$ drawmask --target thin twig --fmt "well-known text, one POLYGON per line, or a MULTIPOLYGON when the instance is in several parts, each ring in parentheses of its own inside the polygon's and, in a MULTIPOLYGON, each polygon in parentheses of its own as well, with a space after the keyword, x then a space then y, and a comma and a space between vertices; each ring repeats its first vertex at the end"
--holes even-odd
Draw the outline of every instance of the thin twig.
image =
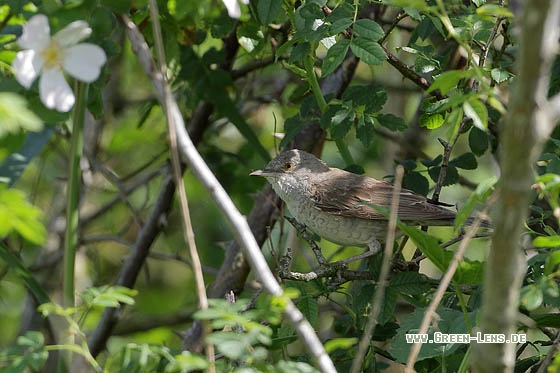
MULTIPOLYGON (((418 334, 426 334, 433 317, 436 315, 436 310, 440 303, 446 290, 450 284, 466 249, 469 243, 474 236, 482 221, 482 216, 485 212, 486 208, 483 212, 476 217, 470 229, 463 238, 451 261, 445 274, 441 280, 437 290, 430 304, 426 310, 421 324, 419 329, 418 334)), ((418 343, 414 343, 409 355, 406 368, 407 372, 414 372, 414 365, 423 344, 418 343)))
MULTIPOLYGON (((182 175, 182 169, 177 145, 176 127, 179 123, 175 123, 175 116, 171 113, 173 97, 169 85, 165 83, 163 85, 163 105, 167 121, 170 141, 171 155, 173 172, 179 198, 181 215, 182 217, 184 239, 188 244, 192 265, 198 299, 199 306, 202 311, 208 309, 208 300, 205 287, 200 258, 197 251, 184 182, 182 175)), ((158 57, 161 79, 164 80, 166 75, 166 59, 164 50, 162 33, 159 21, 159 11, 155 0, 149 0, 156 51, 158 57)), ((206 344, 205 350, 207 359, 209 363, 208 372, 215 373, 214 346, 211 344, 206 344)), ((203 337, 211 331, 209 321, 203 321, 204 331, 203 337)))
MULTIPOLYGON (((160 231, 160 218, 168 212, 172 204, 175 186, 173 178, 168 175, 163 180, 160 193, 155 203, 151 213, 145 221, 144 225, 138 235, 131 253, 126 259, 116 283, 118 285, 133 288, 141 268, 149 252, 150 247, 160 231)), ((106 342, 110 336, 112 331, 118 320, 122 308, 109 307, 104 310, 96 328, 91 334, 88 340, 88 346, 92 356, 98 355, 105 346, 106 342)))
POLYGON ((360 372, 363 364, 364 358, 370 345, 377 320, 382 306, 388 279, 397 223, 397 216, 399 199, 404 171, 403 167, 400 165, 396 168, 393 193, 391 203, 391 209, 389 219, 387 234, 379 278, 374 296, 372 300, 372 310, 368 317, 364 332, 358 346, 358 349, 352 363, 351 372, 356 373, 360 372))
MULTIPOLYGON (((186 131, 181 113, 175 100, 171 97, 169 104, 171 104, 169 115, 173 116, 173 122, 175 122, 179 149, 182 156, 192 169, 193 173, 202 183, 212 197, 232 228, 237 241, 243 249, 245 255, 267 292, 282 297, 283 292, 267 264, 244 216, 238 211, 233 202, 199 154, 186 131)), ((336 372, 334 365, 317 336, 311 325, 290 299, 285 298, 285 313, 292 325, 299 335, 307 349, 316 360, 320 370, 324 372, 336 372)), ((140 64, 154 86, 160 102, 164 102, 166 82, 153 64, 147 44, 136 26, 126 15, 121 15, 122 19, 133 50, 137 57, 140 64)))

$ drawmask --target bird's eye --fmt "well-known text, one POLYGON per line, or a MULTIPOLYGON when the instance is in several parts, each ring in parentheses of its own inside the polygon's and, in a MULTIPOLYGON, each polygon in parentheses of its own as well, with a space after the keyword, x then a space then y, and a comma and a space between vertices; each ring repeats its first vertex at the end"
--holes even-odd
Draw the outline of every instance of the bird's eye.
POLYGON ((289 171, 293 169, 294 165, 292 164, 294 163, 288 162, 284 164, 284 169, 285 171, 289 171))

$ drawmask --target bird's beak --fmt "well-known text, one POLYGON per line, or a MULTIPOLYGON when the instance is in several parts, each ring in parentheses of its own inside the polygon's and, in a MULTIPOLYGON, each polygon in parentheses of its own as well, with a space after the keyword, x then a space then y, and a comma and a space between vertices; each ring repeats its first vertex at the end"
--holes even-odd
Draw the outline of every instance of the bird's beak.
POLYGON ((249 175, 252 176, 264 176, 263 170, 257 170, 255 171, 250 173, 249 175))
POLYGON ((271 171, 269 171, 265 169, 261 170, 257 170, 249 174, 251 176, 256 176, 267 177, 276 175, 278 173, 271 171))

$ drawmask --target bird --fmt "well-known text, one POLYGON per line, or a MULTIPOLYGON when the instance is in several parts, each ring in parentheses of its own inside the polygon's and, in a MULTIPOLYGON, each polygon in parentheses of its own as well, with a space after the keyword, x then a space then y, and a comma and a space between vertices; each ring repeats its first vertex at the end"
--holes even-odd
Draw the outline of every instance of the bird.
MULTIPOLYGON (((249 175, 264 177, 283 201, 294 218, 320 237, 337 244, 347 246, 368 247, 365 253, 354 258, 359 259, 373 255, 380 251, 381 243, 385 238, 388 226, 388 218, 373 206, 378 206, 388 211, 390 208, 394 187, 391 183, 366 176, 358 175, 338 168, 330 167, 323 161, 303 150, 291 149, 282 152, 268 163, 264 169, 254 171, 249 175)), ((409 225, 448 226, 454 225, 456 213, 440 204, 430 201, 424 196, 406 189, 400 189, 397 215, 400 220, 409 225)))

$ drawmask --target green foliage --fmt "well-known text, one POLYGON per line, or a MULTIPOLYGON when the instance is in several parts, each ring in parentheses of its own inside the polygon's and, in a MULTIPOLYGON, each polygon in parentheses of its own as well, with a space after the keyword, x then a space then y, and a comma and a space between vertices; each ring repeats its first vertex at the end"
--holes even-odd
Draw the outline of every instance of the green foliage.
MULTIPOLYGON (((237 2, 242 12, 238 20, 230 18, 222 1, 197 0, 187 1, 158 1, 167 65, 166 75, 196 147, 242 212, 248 216, 258 184, 247 174, 264 165, 274 153, 294 143, 316 151, 324 148, 327 163, 361 174, 387 175, 387 166, 404 165, 403 187, 429 197, 436 186, 442 201, 459 206, 453 234, 450 228, 423 230, 398 223, 412 242, 395 252, 373 338, 362 368, 369 372, 387 370, 386 358, 398 367, 407 360, 411 345, 406 342, 406 333, 416 332, 439 284, 436 272, 446 273, 456 248, 442 249, 442 241, 469 228, 477 211, 489 205, 500 182, 491 163, 497 152, 510 86, 514 83, 518 56, 517 20, 507 7, 481 0, 466 1, 382 0, 379 4, 347 0, 328 2, 322 0, 237 2), (320 126, 312 139, 306 136, 320 126)), ((41 371, 50 352, 61 349, 82 355, 94 370, 170 372, 204 370, 210 365, 205 356, 181 351, 183 341, 172 332, 186 327, 171 313, 198 307, 190 261, 186 258, 178 205, 170 203, 154 222, 150 216, 161 201, 161 182, 168 177, 169 151, 164 113, 126 37, 124 14, 136 25, 155 57, 153 21, 148 2, 93 0, 24 2, 12 0, 0 7, 0 296, 3 302, 0 368, 7 371, 41 371), (12 64, 21 48, 16 41, 25 23, 35 14, 47 14, 52 34, 74 21, 87 21, 93 30, 86 42, 101 46, 109 59, 99 78, 88 87, 87 109, 93 115, 86 121, 80 183, 79 221, 66 222, 68 160, 73 120, 80 115, 47 110, 42 101, 41 83, 34 83, 28 91, 17 82, 12 64), (58 249, 68 245, 59 241, 69 227, 79 228, 77 282, 87 285, 75 306, 59 306, 44 273, 60 273, 58 249), (133 332, 109 340, 108 353, 92 357, 86 344, 105 309, 127 306, 120 321, 125 327, 135 315, 150 320, 133 332), (60 329, 74 337, 74 342, 46 343, 43 334, 29 331, 19 316, 27 291, 41 304, 39 311, 49 320, 55 317, 66 323, 60 329), (135 290, 113 286, 130 254, 143 245, 147 224, 157 225, 157 236, 145 249, 150 258, 138 264, 135 290)), ((235 303, 210 299, 210 309, 193 313, 196 320, 207 320, 212 329, 203 343, 213 343, 220 356, 215 369, 226 372, 316 372, 315 363, 303 350, 299 336, 283 314, 287 298, 253 294, 251 286, 245 286, 246 266, 239 256, 232 267, 219 268, 226 241, 235 237, 196 178, 187 171, 185 178, 198 249, 205 268, 204 279, 207 285, 225 273, 236 279, 235 289, 245 289, 235 303)), ((521 291, 520 309, 539 327, 559 328, 560 206, 560 133, 558 128, 551 136, 536 166, 534 197, 526 233, 536 254, 530 258, 521 291)), ((348 371, 378 290, 381 254, 361 264, 351 263, 343 270, 359 272, 370 280, 347 281, 338 274, 307 282, 287 281, 282 285, 299 309, 316 330, 339 371, 348 371)), ((479 324, 474 315, 480 310, 487 241, 472 241, 431 324, 432 333, 468 333, 479 324)), ((424 344, 415 367, 417 371, 465 371, 469 355, 467 344, 424 344)), ((548 341, 536 336, 517 363, 516 370, 536 370, 548 341)), ((285 225, 269 231, 274 254, 286 248, 285 225)), ((263 233, 279 214, 260 216, 267 208, 259 206, 249 215, 261 225, 263 233)), ((551 69, 550 96, 560 92, 560 58, 551 69)), ((294 271, 316 270, 316 264, 296 252, 294 271)), ((346 258, 348 254, 323 241, 319 242, 326 257, 346 258)), ((273 255, 269 262, 274 269, 278 257, 273 255)))
POLYGON ((0 219, 3 223, 0 227, 0 237, 4 238, 12 233, 16 233, 29 242, 36 245, 43 244, 46 240, 47 236, 47 232, 42 222, 42 214, 41 210, 27 202, 25 194, 19 190, 11 188, 7 188, 5 184, 0 183, 0 219))

